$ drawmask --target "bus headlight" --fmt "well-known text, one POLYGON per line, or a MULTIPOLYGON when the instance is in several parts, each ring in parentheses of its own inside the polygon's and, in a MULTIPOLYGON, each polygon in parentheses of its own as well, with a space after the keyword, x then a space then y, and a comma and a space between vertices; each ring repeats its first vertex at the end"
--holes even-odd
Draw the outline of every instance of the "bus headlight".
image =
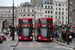
POLYGON ((31 37, 30 37, 31 39, 33 38, 31 37))
POLYGON ((41 39, 41 37, 38 38, 41 39))
POLYGON ((51 40, 53 39, 51 38, 50 38, 51 40))
POLYGON ((18 38, 21 39, 21 37, 18 38))

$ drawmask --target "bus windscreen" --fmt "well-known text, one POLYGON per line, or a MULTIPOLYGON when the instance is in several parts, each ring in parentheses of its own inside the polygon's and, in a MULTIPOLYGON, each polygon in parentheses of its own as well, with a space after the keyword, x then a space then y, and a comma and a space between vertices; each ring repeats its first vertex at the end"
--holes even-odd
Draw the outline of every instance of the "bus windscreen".
POLYGON ((29 36, 29 29, 19 29, 19 34, 23 35, 24 36, 29 36))
POLYGON ((52 33, 52 29, 44 29, 40 28, 42 29, 38 29, 38 34, 43 36, 46 37, 50 37, 53 32, 52 33))

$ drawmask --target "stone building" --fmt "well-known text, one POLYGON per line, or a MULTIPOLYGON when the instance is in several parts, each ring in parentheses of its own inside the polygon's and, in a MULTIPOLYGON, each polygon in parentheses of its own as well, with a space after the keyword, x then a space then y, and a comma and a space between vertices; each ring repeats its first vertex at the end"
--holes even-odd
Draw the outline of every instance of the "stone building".
MULTIPOLYGON (((21 3, 20 6, 17 7, 17 22, 18 20, 18 18, 21 17, 32 17, 34 19, 34 15, 35 17, 34 12, 35 11, 34 8, 35 8, 34 4, 29 2, 24 2, 26 3, 21 3)), ((18 26, 18 22, 17 23, 18 26)), ((34 21, 35 20, 33 20, 33 21, 34 21)))
POLYGON ((53 25, 57 25, 62 24, 60 25, 64 24, 62 25, 68 25, 68 4, 67 0, 61 0, 63 1, 55 0, 54 1, 54 15, 55 13, 53 20, 54 18, 54 22, 55 24, 53 25))
MULTIPOLYGON (((12 25, 13 23, 13 15, 12 17, 13 13, 12 15, 13 11, 13 8, 12 7, 4 6, 0 6, 0 29, 3 29, 1 28, 6 29, 10 26, 8 25, 12 25)), ((15 26, 17 21, 16 18, 17 20, 16 14, 17 10, 16 12, 16 7, 14 7, 14 19, 15 23, 14 21, 15 25, 14 23, 15 26)))

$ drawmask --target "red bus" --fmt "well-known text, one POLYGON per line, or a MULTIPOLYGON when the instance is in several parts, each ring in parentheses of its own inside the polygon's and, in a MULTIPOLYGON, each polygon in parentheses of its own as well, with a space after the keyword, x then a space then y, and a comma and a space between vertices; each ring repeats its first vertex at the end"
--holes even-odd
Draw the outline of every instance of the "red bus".
POLYGON ((40 41, 52 41, 53 39, 53 19, 50 17, 39 17, 36 23, 34 23, 38 26, 35 27, 35 35, 34 33, 35 37, 35 40, 40 41))
POLYGON ((32 29, 33 27, 32 18, 28 17, 21 17, 20 19, 19 17, 19 22, 18 26, 19 30, 18 36, 18 40, 33 40, 32 29))

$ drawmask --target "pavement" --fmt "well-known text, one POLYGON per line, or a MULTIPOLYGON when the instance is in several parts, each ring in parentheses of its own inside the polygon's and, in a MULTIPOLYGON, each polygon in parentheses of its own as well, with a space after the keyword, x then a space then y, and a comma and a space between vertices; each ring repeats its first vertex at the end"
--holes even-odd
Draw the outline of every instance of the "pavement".
POLYGON ((11 40, 12 44, 10 45, 10 49, 8 50, 14 50, 16 46, 18 43, 18 37, 17 35, 14 39, 14 41, 11 40))
POLYGON ((58 44, 63 46, 68 47, 74 49, 75 49, 75 40, 71 42, 70 43, 68 46, 67 42, 61 42, 54 39, 53 41, 58 44))
POLYGON ((0 46, 0 50, 14 50, 14 49, 18 43, 18 36, 16 36, 12 42, 12 38, 10 37, 9 39, 7 36, 7 40, 3 42, 0 46))

